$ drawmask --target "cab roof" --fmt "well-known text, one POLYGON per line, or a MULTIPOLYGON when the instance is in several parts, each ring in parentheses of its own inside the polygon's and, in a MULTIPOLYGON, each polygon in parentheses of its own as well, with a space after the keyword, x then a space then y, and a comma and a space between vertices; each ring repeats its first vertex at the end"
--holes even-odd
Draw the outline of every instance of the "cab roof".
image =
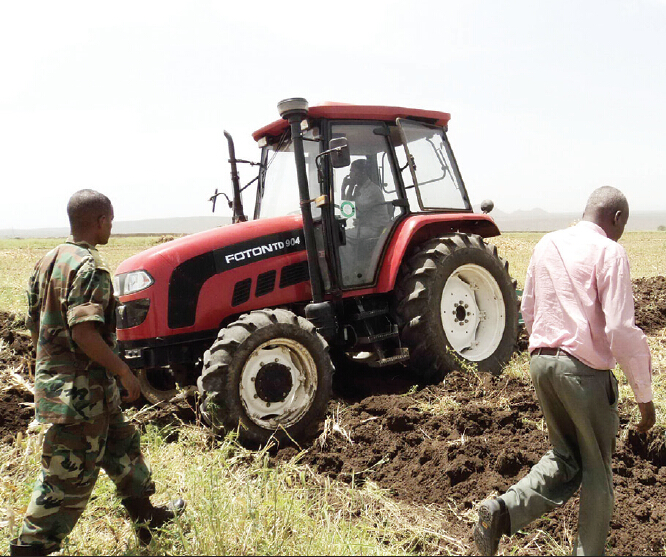
MULTIPOLYGON (((399 107, 360 105, 337 103, 325 103, 320 105, 309 106, 308 117, 313 119, 368 120, 394 122, 398 118, 410 118, 440 126, 447 126, 451 114, 442 112, 399 107)), ((285 119, 280 119, 259 129, 252 134, 256 141, 264 137, 279 137, 289 125, 285 119)))

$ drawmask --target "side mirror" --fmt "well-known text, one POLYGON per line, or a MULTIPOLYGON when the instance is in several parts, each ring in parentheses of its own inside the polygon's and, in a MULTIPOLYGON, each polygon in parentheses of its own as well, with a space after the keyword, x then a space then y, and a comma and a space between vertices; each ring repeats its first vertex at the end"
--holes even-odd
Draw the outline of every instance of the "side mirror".
POLYGON ((349 166, 351 162, 350 157, 350 152, 347 139, 344 137, 339 137, 337 138, 332 138, 329 143, 329 150, 331 163, 334 168, 343 168, 349 166))
POLYGON ((482 212, 486 214, 491 212, 494 208, 494 204, 492 200, 487 199, 483 201, 482 202, 480 208, 481 208, 482 212))

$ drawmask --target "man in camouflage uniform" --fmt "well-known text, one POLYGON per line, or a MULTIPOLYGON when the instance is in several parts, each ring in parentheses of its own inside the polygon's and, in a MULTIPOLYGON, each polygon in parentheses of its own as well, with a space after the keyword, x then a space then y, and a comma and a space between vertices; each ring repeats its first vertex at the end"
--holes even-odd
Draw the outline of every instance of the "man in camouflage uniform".
POLYGON ((67 208, 72 234, 66 243, 53 249, 37 263, 28 288, 28 325, 36 348, 35 403, 37 421, 52 425, 45 434, 42 458, 42 471, 36 483, 19 537, 10 544, 11 555, 46 555, 59 549, 62 541, 71 531, 85 508, 101 467, 116 484, 118 494, 132 519, 141 524, 138 528, 139 539, 145 544, 151 540, 150 529, 161 526, 176 515, 185 504, 180 500, 168 507, 154 507, 148 497, 155 492, 150 470, 141 453, 139 433, 121 412, 117 378, 125 391, 123 401, 133 401, 140 395, 140 388, 136 377, 116 353, 115 326, 115 301, 110 273, 94 246, 108 243, 114 215, 111 203, 107 197, 93 190, 81 190, 71 197, 67 208))

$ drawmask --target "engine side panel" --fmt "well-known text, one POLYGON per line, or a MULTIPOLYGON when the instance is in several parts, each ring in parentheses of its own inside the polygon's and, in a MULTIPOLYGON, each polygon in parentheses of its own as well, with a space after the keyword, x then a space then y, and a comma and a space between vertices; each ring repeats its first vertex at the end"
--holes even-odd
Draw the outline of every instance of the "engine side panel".
POLYGON ((168 307, 168 325, 172 330, 192 326, 197 322, 197 307, 202 304, 204 311, 202 317, 206 316, 205 307, 215 305, 215 313, 225 313, 223 308, 243 305, 253 296, 243 296, 243 286, 238 294, 236 284, 244 280, 249 294, 253 285, 261 278, 261 286, 256 297, 269 296, 274 289, 270 287, 270 278, 284 267, 297 262, 285 256, 294 253, 305 252, 305 243, 302 230, 294 230, 267 235, 216 249, 192 258, 182 263, 174 269, 169 282, 168 307))
MULTIPOLYGON (((118 274, 140 269, 148 271, 156 282, 146 290, 120 297, 121 302, 149 301, 148 313, 138 326, 118 329, 118 339, 124 342, 171 337, 208 330, 217 330, 223 320, 230 316, 263 307, 282 305, 310 299, 310 289, 306 250, 300 218, 287 217, 263 222, 241 223, 186 237, 136 255, 122 263, 117 270, 118 274)), ((125 319, 124 324, 131 324, 133 319, 125 319)))

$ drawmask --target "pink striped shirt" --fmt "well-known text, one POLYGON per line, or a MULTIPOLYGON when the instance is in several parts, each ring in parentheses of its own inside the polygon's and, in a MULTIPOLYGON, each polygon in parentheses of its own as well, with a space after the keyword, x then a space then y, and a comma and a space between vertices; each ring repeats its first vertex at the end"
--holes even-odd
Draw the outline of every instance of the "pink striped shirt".
POLYGON ((521 309, 530 338, 529 347, 530 352, 538 348, 560 348, 590 367, 601 370, 612 369, 619 363, 633 391, 637 402, 648 402, 652 400, 651 375, 651 357, 646 336, 635 324, 634 304, 628 257, 623 247, 608 238, 602 228, 591 222, 581 221, 575 226, 545 235, 536 245, 528 268, 521 309))

